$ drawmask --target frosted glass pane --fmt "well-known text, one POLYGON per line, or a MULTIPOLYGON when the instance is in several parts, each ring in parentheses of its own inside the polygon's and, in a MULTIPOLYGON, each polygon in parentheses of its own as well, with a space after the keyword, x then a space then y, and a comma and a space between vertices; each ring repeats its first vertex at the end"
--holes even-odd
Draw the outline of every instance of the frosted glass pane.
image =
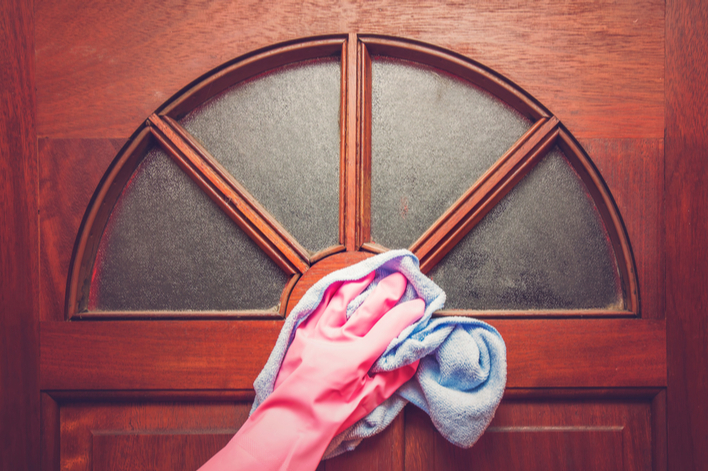
POLYGON ((406 62, 375 58, 372 64, 372 240, 390 249, 409 247, 426 230, 531 126, 531 122, 499 100, 469 83, 430 68, 419 66, 406 62))
POLYGON ((341 71, 339 60, 332 59, 285 67, 248 82, 237 85, 207 102, 184 118, 181 124, 204 145, 209 152, 308 250, 315 252, 338 243, 340 131, 339 132, 341 71))
POLYGON ((598 212, 579 177, 558 149, 554 149, 430 272, 429 276, 447 292, 446 308, 475 309, 550 309, 622 308, 622 296, 618 266, 607 234, 598 212))
POLYGON ((163 151, 154 148, 145 158, 133 175, 112 212, 101 240, 91 285, 89 309, 110 311, 133 310, 228 310, 267 309, 277 305, 288 278, 197 186, 163 151))

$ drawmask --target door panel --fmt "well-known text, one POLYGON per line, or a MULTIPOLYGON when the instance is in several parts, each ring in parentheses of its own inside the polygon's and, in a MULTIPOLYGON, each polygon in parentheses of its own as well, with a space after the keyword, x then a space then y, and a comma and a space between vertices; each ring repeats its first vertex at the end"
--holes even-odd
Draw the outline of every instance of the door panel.
POLYGON ((251 398, 240 402, 201 401, 156 403, 150 402, 102 402, 60 401, 59 406, 61 441, 61 468, 67 470, 195 470, 226 444, 247 418, 251 402, 251 398))
MULTIPOLYGON (((427 415, 411 405, 406 411, 406 470, 646 470, 652 467, 651 398, 638 398, 589 400, 581 396, 577 399, 519 398, 505 400, 499 408, 491 425, 479 441, 470 449, 455 447, 434 431, 427 415)), ((547 392, 551 398, 554 392, 547 392)))
MULTIPOLYGON (((428 10, 390 4, 360 4, 339 12, 323 8, 317 21, 307 12, 293 12, 294 3, 284 1, 282 11, 263 13, 250 9, 246 19, 212 1, 200 12, 188 6, 168 19, 118 1, 100 12, 72 2, 38 4, 37 44, 40 189, 42 270, 40 387, 43 391, 43 454, 45 467, 142 468, 194 468, 223 444, 245 419, 252 382, 271 350, 282 321, 63 321, 68 267, 79 223, 93 191, 122 141, 158 106, 194 78, 229 59, 279 41, 334 31, 360 30, 404 36, 444 46, 504 73, 551 109, 581 141, 611 190, 627 228, 638 273, 640 305, 638 316, 609 319, 498 319, 499 314, 486 317, 504 335, 509 351, 509 389, 490 430, 471 450, 460 450, 440 437, 425 414, 411 406, 381 435, 365 440, 356 451, 322 463, 324 469, 386 468, 645 468, 663 466, 663 389, 666 384, 665 325, 663 318, 663 63, 663 2, 648 0, 641 3, 524 6, 498 10, 484 7, 428 5, 428 10), (76 23, 104 25, 75 37, 76 23), (184 393, 209 390, 213 395, 184 393)), ((325 257, 301 278, 325 274, 328 261, 325 257)))
MULTIPOLYGON (((56 364, 52 356, 37 359, 40 319, 43 332, 57 330, 51 323, 64 323, 66 276, 76 233, 90 196, 118 148, 158 105, 190 81, 227 60, 276 42, 335 31, 362 31, 405 36, 449 48, 504 73, 547 105, 577 136, 607 181, 628 231, 638 272, 642 320, 666 318, 669 331, 669 380, 655 375, 651 381, 661 390, 653 398, 651 428, 655 467, 707 468, 708 435, 705 354, 708 339, 705 328, 706 228, 705 206, 706 96, 706 6, 701 0, 534 3, 519 1, 486 5, 380 1, 339 3, 282 1, 277 8, 218 0, 190 3, 168 0, 159 5, 121 1, 99 6, 80 1, 7 0, 0 3, 3 98, 0 104, 0 165, 5 181, 0 187, 2 268, 0 333, 4 350, 0 360, 0 414, 9 420, 0 425, 0 468, 37 468, 39 457, 39 384, 41 389, 41 454, 43 467, 59 467, 60 402, 95 403, 99 394, 91 390, 70 400, 61 396, 79 387, 67 380, 64 391, 46 390, 49 383, 36 367, 56 364), (671 461, 666 458, 666 398, 669 402, 671 461), (664 218, 668 237, 664 244, 664 218)), ((388 442, 392 429, 363 443, 358 452, 338 458, 341 468, 402 466, 401 443, 405 417, 399 417, 395 442, 388 442), (366 463, 364 456, 380 461, 366 463)), ((168 401, 219 403, 219 399, 164 400, 160 391, 142 392, 142 397, 102 399, 119 404, 151 404, 168 401)), ((641 349, 661 349, 665 336, 657 335, 645 345, 646 333, 633 339, 641 349)), ((568 401, 593 404, 610 401, 589 398, 572 390, 568 401)), ((611 387, 602 375, 591 380, 594 388, 611 387)), ((520 366, 509 382, 523 380, 528 366, 520 366)), ((553 403, 555 398, 542 389, 539 402, 553 403)), ((133 347, 145 342, 146 336, 138 335, 133 347)), ((514 394, 510 388, 500 415, 514 394)), ((645 405, 646 399, 619 402, 645 405)))

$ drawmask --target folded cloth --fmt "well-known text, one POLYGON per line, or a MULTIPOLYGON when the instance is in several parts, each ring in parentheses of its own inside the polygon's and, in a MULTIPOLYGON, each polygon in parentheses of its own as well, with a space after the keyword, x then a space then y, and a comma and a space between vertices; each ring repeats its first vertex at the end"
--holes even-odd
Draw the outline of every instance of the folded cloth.
POLYGON ((369 287, 347 307, 347 316, 351 316, 382 279, 394 272, 401 272, 409 280, 406 292, 399 303, 421 297, 426 304, 424 316, 392 340, 387 349, 374 366, 372 372, 390 371, 421 359, 416 375, 366 417, 333 439, 322 459, 327 459, 355 448, 364 439, 384 430, 409 401, 428 413, 437 429, 450 442, 461 447, 471 447, 489 425, 501 400, 506 382, 506 347, 497 330, 482 321, 465 317, 448 317, 432 318, 432 314, 443 307, 445 299, 444 291, 420 272, 418 259, 407 250, 394 250, 370 258, 327 275, 309 289, 287 318, 274 348, 264 368, 254 382, 256 395, 251 414, 272 392, 277 375, 288 347, 292 341, 297 326, 318 307, 327 288, 335 282, 359 280, 375 270, 375 278, 369 287))

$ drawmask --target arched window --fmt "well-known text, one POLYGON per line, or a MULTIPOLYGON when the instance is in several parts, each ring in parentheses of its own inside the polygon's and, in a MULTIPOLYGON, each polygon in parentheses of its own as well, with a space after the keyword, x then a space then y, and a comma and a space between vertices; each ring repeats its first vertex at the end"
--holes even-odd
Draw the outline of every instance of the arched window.
POLYGON ((574 137, 546 108, 511 82, 476 62, 436 47, 390 37, 349 35, 316 38, 279 45, 234 60, 196 80, 161 107, 134 134, 105 173, 83 220, 70 273, 67 300, 67 318, 173 318, 283 317, 308 288, 324 274, 387 249, 407 247, 420 259, 422 269, 449 294, 445 312, 483 317, 530 316, 635 316, 639 314, 637 282, 630 248, 618 211, 600 175, 574 137))

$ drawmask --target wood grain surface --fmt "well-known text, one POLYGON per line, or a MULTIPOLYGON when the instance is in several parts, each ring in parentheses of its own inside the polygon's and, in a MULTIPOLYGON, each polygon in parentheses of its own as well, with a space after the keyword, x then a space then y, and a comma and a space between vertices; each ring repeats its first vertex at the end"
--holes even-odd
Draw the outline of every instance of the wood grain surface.
POLYGON ((699 0, 667 3, 666 117, 667 121, 665 151, 666 221, 666 309, 669 370, 669 381, 667 393, 668 413, 669 469, 708 469, 708 369, 705 364, 708 357, 708 251, 705 246, 708 239, 708 175, 706 171, 708 152, 708 83, 706 76, 708 69, 708 4, 699 0))
MULTIPOLYGON (((41 389, 49 390, 188 389, 198 387, 204 389, 251 389, 253 381, 265 364, 282 325, 282 321, 193 321, 153 321, 47 322, 41 324, 41 389)), ((614 320, 495 320, 490 323, 499 330, 506 343, 508 354, 508 388, 564 387, 654 387, 666 384, 665 327, 663 321, 618 319, 614 320)))
MULTIPOLYGON (((0 425, 0 468, 39 468, 39 389, 58 389, 42 395, 42 415, 57 428, 62 420, 61 446, 67 446, 71 425, 104 424, 115 432, 97 435, 98 450, 83 440, 84 458, 95 454, 103 467, 178 466, 157 461, 148 451, 213 448, 220 420, 209 416, 216 411, 233 420, 234 401, 220 398, 174 400, 169 389, 249 389, 275 341, 283 321, 144 321, 58 322, 63 319, 68 266, 80 221, 96 185, 125 139, 162 103, 198 77, 229 60, 275 43, 319 35, 353 32, 401 36, 451 49, 503 74, 541 102, 579 139, 606 181, 627 229, 639 281, 640 319, 489 320, 503 334, 509 353, 509 388, 526 392, 506 397, 485 447, 495 456, 445 445, 423 450, 414 462, 411 441, 425 442, 434 431, 425 415, 418 417, 419 431, 399 417, 393 431, 363 444, 359 452, 322 464, 322 468, 483 467, 635 467, 708 468, 708 374, 704 365, 708 355, 707 317, 708 237, 707 118, 708 8, 698 0, 579 0, 575 2, 432 2, 381 0, 366 2, 281 1, 276 7, 252 0, 138 1, 10 0, 0 3, 2 27, 0 131, 0 201, 1 301, 20 310, 5 310, 0 321, 0 413, 12 415, 0 425), (162 389, 137 399, 85 391, 84 402, 68 395, 78 389, 162 389), (195 437, 184 439, 174 429, 201 407, 208 422, 184 425, 195 437), (140 433, 122 436, 137 420, 149 417, 140 433), (169 424, 164 437, 153 434, 161 414, 169 424), (120 462, 126 448, 138 450, 134 464, 120 462), (611 394, 588 398, 584 393, 601 387, 611 394), (606 456, 588 455, 604 444, 606 456), (34 160, 36 136, 40 136, 38 162, 34 160), (38 335, 43 347, 38 360, 38 335)), ((338 254, 323 258, 299 279, 286 306, 291 309, 310 281, 364 256, 338 254)), ((59 430, 43 431, 42 463, 59 463, 59 430)))
POLYGON ((320 470, 404 470, 404 416, 400 413, 385 430, 373 438, 367 438, 353 451, 344 453, 338 456, 322 462, 320 470))
POLYGON ((534 399, 522 398, 504 399, 487 431, 471 449, 464 449, 451 444, 436 431, 426 413, 411 404, 405 408, 405 436, 406 440, 405 466, 407 470, 648 470, 652 465, 651 415, 651 398, 614 398, 610 396, 601 401, 591 402, 573 399, 534 399))
POLYGON ((373 256, 375 254, 364 252, 340 252, 323 259, 308 269, 298 281, 293 289, 289 298, 286 313, 288 315, 301 299, 309 288, 322 278, 327 275, 335 271, 356 263, 373 256))
POLYGON ((80 224, 90 200, 102 176, 124 142, 122 139, 85 140, 41 139, 38 141, 40 230, 42 236, 40 247, 41 266, 40 319, 44 321, 58 321, 64 319, 64 309, 69 265, 80 224))
POLYGON ((36 107, 34 53, 34 7, 32 1, 8 0, 0 2, 0 107, 0 446, 0 469, 35 469, 39 467, 39 410, 40 402, 38 386, 38 294, 39 257, 37 253, 39 238, 37 225, 38 213, 38 191, 35 111, 36 107))
POLYGON ((202 465, 226 443, 246 420, 250 409, 250 402, 217 402, 213 403, 183 402, 136 403, 132 402, 101 403, 97 402, 70 402, 60 406, 61 457, 60 464, 62 470, 194 470, 202 465))
POLYGON ((663 157, 664 148, 662 139, 624 139, 620 140, 586 139, 580 142, 600 173, 608 187, 616 204, 628 234, 638 278, 640 304, 639 311, 641 317, 655 319, 664 317, 664 277, 665 257, 661 249, 664 244, 663 157))
POLYGON ((191 81, 224 62, 267 45, 296 38, 335 33, 357 32, 407 37, 445 47, 476 60, 511 79, 549 108, 578 137, 661 138, 664 126, 664 4, 663 0, 620 1, 538 2, 444 3, 384 0, 365 2, 283 1, 275 9, 261 2, 199 1, 184 3, 178 0, 156 3, 133 0, 107 3, 87 3, 80 0, 42 1, 37 7, 36 50, 39 136, 64 137, 127 137, 157 107, 191 81))

